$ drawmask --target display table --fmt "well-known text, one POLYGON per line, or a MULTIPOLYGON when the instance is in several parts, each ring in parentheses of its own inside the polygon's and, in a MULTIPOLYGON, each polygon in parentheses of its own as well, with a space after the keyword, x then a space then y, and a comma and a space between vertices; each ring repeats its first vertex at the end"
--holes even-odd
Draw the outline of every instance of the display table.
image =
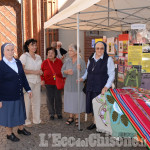
POLYGON ((106 92, 105 95, 99 95, 95 98, 94 98, 92 102, 93 102, 94 118, 95 118, 97 131, 100 132, 112 135, 114 137, 136 137, 137 135, 136 131, 135 130, 128 119, 125 115, 121 110, 120 108, 113 97, 112 98, 111 92, 106 92))
MULTIPOLYGON (((132 125, 137 132, 144 140, 149 148, 150 148, 150 107, 149 105, 150 95, 146 90, 140 89, 110 89, 109 92, 110 98, 108 98, 108 94, 106 94, 106 95, 108 102, 108 103, 112 103, 113 99, 111 98, 113 97, 125 115, 129 120, 132 125)), ((127 124, 127 120, 122 118, 122 123, 123 121, 126 126, 127 124)), ((116 114, 113 115, 116 116, 116 114)))

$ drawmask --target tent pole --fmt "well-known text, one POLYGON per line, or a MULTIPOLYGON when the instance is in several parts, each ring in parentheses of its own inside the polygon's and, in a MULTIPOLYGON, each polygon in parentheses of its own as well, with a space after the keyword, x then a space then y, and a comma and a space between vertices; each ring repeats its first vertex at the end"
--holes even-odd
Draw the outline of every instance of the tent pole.
POLYGON ((45 32, 46 34, 46 29, 44 27, 44 61, 46 58, 46 37, 45 32))
MULTIPOLYGON (((79 59, 80 55, 79 57, 79 45, 80 47, 79 38, 79 13, 77 13, 77 64, 80 64, 79 59)), ((78 82, 78 130, 80 130, 80 82, 78 82)), ((81 78, 80 77, 80 72, 81 71, 77 70, 77 79, 81 78)))
POLYGON ((21 22, 22 36, 22 51, 24 54, 23 44, 24 46, 24 27, 23 14, 23 0, 21 0, 21 22))
POLYGON ((110 17, 109 19, 110 15, 109 17, 110 11, 109 7, 110 9, 110 1, 108 0, 108 28, 109 26, 109 21, 110 17))

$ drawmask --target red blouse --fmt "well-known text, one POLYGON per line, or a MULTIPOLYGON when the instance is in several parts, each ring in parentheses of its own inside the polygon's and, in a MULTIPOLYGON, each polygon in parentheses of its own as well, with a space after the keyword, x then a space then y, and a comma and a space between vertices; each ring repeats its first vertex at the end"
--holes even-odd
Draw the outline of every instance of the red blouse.
MULTIPOLYGON (((41 80, 46 82, 45 83, 45 84, 52 85, 56 85, 56 81, 54 80, 52 70, 51 71, 50 67, 48 63, 48 60, 44 60, 41 66, 42 72, 43 70, 43 75, 41 76, 41 80)), ((50 61, 50 63, 53 69, 57 76, 62 77, 61 69, 63 64, 61 60, 57 58, 56 58, 54 62, 50 61)))

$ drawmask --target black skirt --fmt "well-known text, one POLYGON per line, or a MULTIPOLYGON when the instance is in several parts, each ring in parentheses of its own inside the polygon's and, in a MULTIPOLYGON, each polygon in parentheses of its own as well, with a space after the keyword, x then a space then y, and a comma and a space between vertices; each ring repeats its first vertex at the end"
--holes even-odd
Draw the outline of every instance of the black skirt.
POLYGON ((86 113, 93 113, 93 109, 92 100, 101 93, 99 92, 95 92, 87 91, 86 94, 86 113))

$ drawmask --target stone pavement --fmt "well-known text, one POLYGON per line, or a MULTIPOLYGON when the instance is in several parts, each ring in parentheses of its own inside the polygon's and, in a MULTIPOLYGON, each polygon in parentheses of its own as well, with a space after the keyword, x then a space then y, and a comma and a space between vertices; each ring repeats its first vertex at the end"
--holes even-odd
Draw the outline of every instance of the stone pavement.
POLYGON ((41 117, 45 124, 35 125, 29 128, 25 128, 31 131, 32 135, 28 137, 21 135, 16 134, 17 128, 15 128, 14 132, 20 139, 20 141, 16 143, 11 142, 6 139, 6 134, 5 129, 4 127, 0 127, 0 150, 77 150, 75 149, 81 150, 79 149, 86 150, 147 150, 147 148, 145 147, 118 147, 120 146, 112 147, 102 147, 102 145, 99 146, 98 138, 94 137, 94 140, 89 140, 92 141, 88 143, 88 138, 92 137, 93 135, 91 134, 95 134, 95 136, 102 136, 107 141, 108 137, 103 134, 98 133, 94 130, 90 131, 86 130, 86 128, 91 122, 91 116, 88 116, 88 120, 86 123, 84 120, 84 114, 81 114, 81 127, 82 131, 79 131, 77 127, 76 127, 74 123, 70 125, 66 125, 65 122, 68 118, 68 114, 64 113, 63 112, 63 117, 65 117, 61 120, 57 120, 56 116, 54 121, 49 121, 49 117, 47 108, 46 103, 46 99, 45 90, 42 90, 42 100, 41 113, 41 117), (57 137, 59 138, 58 143, 57 141, 57 137), (69 140, 67 144, 67 137, 69 140), (71 144, 69 141, 73 141, 71 144), (60 137, 64 137, 62 138, 60 140, 60 137))

